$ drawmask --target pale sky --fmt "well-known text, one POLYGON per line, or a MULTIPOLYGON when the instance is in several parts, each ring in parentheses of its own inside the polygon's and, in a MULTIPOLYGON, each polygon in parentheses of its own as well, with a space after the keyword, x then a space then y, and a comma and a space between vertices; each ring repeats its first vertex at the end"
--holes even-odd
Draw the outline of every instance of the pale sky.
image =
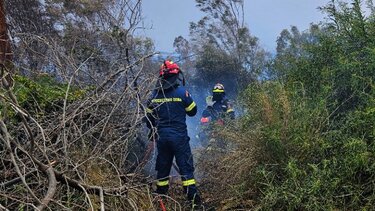
MULTIPOLYGON (((325 15, 316 8, 323 6, 330 0, 245 0, 245 21, 250 30, 251 34, 259 38, 261 46, 270 51, 274 51, 276 44, 276 40, 280 33, 284 29, 290 29, 290 26, 297 26, 300 32, 309 28, 310 23, 318 23, 324 20, 325 15)), ((139 32, 141 35, 150 37, 154 40, 157 51, 166 52, 173 52, 173 42, 176 37, 180 35, 188 39, 189 31, 189 22, 197 22, 204 14, 196 8, 194 0, 143 0, 143 12, 145 29, 139 32)))

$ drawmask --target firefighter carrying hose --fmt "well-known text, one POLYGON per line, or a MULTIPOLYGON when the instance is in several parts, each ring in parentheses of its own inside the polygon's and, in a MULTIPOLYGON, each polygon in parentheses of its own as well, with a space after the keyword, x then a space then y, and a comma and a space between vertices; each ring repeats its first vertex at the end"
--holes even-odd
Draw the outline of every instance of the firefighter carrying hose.
POLYGON ((167 194, 169 186, 169 176, 173 161, 175 159, 181 176, 183 188, 188 200, 195 205, 201 204, 201 199, 198 193, 194 176, 194 171, 193 158, 189 142, 190 139, 188 135, 186 121, 186 115, 193 116, 197 113, 197 107, 190 94, 184 87, 179 85, 182 80, 184 86, 184 78, 178 64, 168 60, 161 65, 159 75, 159 85, 153 92, 152 96, 148 103, 147 110, 147 126, 151 129, 156 127, 156 140, 158 153, 156 162, 157 180, 157 188, 156 192, 159 194, 167 194))

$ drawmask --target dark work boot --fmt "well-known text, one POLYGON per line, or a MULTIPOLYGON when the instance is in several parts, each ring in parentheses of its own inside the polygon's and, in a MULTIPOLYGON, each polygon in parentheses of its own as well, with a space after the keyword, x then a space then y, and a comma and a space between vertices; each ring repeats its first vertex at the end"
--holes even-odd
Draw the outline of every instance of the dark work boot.
POLYGON ((189 204, 193 210, 200 210, 202 206, 202 202, 201 197, 197 194, 193 194, 195 195, 189 196, 188 197, 189 204))
POLYGON ((193 206, 200 206, 202 203, 201 197, 197 194, 195 194, 192 201, 193 206))
POLYGON ((167 186, 157 186, 156 193, 159 194, 167 195, 169 187, 169 185, 165 185, 167 186))

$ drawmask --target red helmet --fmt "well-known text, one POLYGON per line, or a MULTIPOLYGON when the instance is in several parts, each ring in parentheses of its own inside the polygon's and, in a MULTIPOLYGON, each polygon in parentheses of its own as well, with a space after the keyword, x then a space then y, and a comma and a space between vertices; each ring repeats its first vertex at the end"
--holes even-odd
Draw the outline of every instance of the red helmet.
POLYGON ((162 76, 165 77, 176 75, 178 75, 180 73, 180 69, 178 65, 172 61, 168 60, 166 60, 160 67, 159 76, 162 77, 162 76))

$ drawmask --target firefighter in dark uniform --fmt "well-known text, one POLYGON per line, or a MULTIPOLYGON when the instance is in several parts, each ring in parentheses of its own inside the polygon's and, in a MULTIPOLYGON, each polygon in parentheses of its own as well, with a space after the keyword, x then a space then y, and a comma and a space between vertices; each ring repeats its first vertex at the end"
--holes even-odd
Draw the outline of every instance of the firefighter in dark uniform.
POLYGON ((210 151, 213 147, 217 149, 221 149, 221 150, 225 148, 225 144, 217 135, 215 131, 216 126, 222 126, 230 120, 235 118, 235 113, 232 105, 229 100, 225 97, 225 93, 224 86, 218 82, 214 87, 212 91, 212 96, 208 96, 206 99, 207 106, 203 112, 200 120, 201 124, 200 125, 200 129, 198 137, 203 147, 210 151))
POLYGON ((207 105, 206 109, 202 112, 201 123, 204 124, 212 122, 216 122, 219 124, 223 125, 225 119, 234 119, 235 117, 233 106, 227 98, 226 99, 224 87, 222 84, 218 83, 213 87, 212 93, 213 95, 206 98, 206 101, 207 105))
POLYGON ((159 85, 154 91, 151 98, 148 103, 147 110, 148 127, 157 129, 157 147, 158 153, 156 162, 157 180, 157 188, 156 192, 159 194, 167 194, 169 186, 169 176, 174 157, 181 176, 184 192, 187 196, 188 200, 192 202, 196 205, 200 204, 201 200, 197 190, 196 183, 194 176, 194 171, 193 158, 189 142, 190 139, 188 135, 186 121, 186 115, 193 116, 197 113, 197 107, 190 94, 183 86, 178 83, 182 80, 184 85, 184 79, 181 71, 176 63, 167 60, 161 65, 159 75, 159 85))

